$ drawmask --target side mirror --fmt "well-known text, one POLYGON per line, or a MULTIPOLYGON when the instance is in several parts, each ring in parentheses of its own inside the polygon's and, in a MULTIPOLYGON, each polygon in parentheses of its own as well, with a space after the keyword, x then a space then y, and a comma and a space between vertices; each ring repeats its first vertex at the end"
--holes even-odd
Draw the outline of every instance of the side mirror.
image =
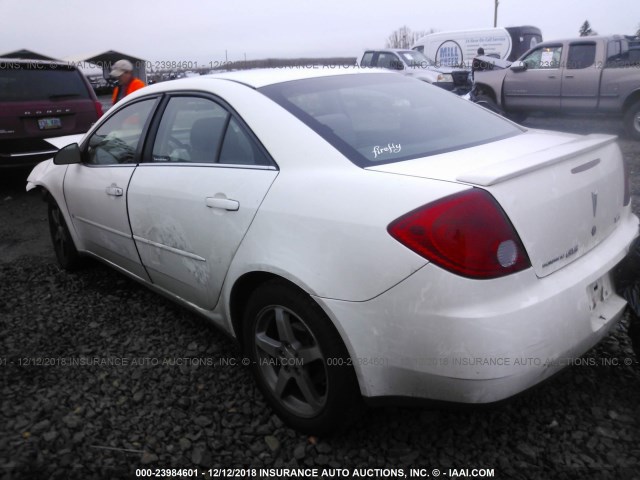
POLYGON ((524 71, 527 69, 527 64, 522 61, 514 61, 509 68, 513 71, 515 72, 519 72, 524 71))
POLYGON ((72 143, 59 150, 55 155, 53 159, 53 163, 57 165, 62 165, 77 164, 81 163, 81 156, 80 149, 77 143, 72 143))

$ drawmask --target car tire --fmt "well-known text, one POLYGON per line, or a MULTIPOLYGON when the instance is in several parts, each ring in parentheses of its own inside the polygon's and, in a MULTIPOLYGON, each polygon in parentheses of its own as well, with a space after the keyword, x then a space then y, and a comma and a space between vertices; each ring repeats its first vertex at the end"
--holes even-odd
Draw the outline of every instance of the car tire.
POLYGON ((82 263, 81 258, 76 248, 63 215, 58 205, 51 199, 48 208, 48 215, 49 227, 51 238, 58 263, 66 270, 71 271, 78 269, 82 263))
POLYGON ((264 284, 254 291, 248 301, 244 317, 244 345, 251 370, 259 388, 272 408, 287 425, 299 431, 310 434, 326 434, 342 429, 354 420, 361 409, 361 397, 351 359, 339 334, 319 305, 307 294, 287 283, 276 280, 264 284))
POLYGON ((624 116, 623 120, 625 129, 628 135, 635 140, 640 140, 640 101, 637 101, 628 108, 624 116))
POLYGON ((500 115, 504 115, 504 112, 490 96, 486 95, 479 95, 475 97, 475 103, 476 103, 491 111, 500 115))
POLYGON ((640 362, 640 317, 633 313, 630 313, 629 317, 629 321, 628 334, 631 341, 631 344, 637 360, 640 362))

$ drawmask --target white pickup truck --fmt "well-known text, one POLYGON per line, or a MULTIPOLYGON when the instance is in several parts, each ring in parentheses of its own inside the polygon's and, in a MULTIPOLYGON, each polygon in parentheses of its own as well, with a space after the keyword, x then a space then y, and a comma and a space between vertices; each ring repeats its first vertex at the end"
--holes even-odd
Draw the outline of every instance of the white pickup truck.
POLYGON ((378 50, 367 50, 359 57, 358 66, 366 68, 371 67, 384 68, 398 71, 408 76, 414 77, 458 94, 466 93, 470 89, 469 76, 469 70, 450 67, 436 64, 419 51, 404 49, 380 49, 378 50))
POLYGON ((535 46, 507 68, 474 72, 475 87, 474 94, 483 103, 493 103, 499 109, 513 118, 521 118, 534 111, 589 114, 598 113, 622 117, 627 134, 640 141, 640 46, 636 47, 633 40, 628 37, 616 35, 610 36, 580 37, 571 39, 545 42, 535 46))

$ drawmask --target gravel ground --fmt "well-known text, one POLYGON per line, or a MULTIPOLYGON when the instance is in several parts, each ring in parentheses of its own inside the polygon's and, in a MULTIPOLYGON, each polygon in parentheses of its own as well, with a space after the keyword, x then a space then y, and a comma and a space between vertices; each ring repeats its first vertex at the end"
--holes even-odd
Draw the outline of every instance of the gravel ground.
MULTIPOLYGON (((0 181, 0 240, 4 260, 0 262, 0 473, 1 479, 134 478, 139 468, 199 469, 198 478, 209 478, 208 468, 314 468, 321 469, 390 468, 424 468, 433 479, 438 468, 446 479, 465 469, 493 469, 496 478, 523 479, 560 479, 587 478, 640 479, 640 369, 626 337, 626 320, 580 361, 541 385, 506 402, 487 408, 432 405, 415 408, 380 408, 368 410, 347 432, 327 438, 307 437, 287 428, 270 412, 241 361, 241 352, 232 342, 196 316, 101 265, 93 263, 78 273, 69 274, 57 268, 47 242, 45 205, 21 192, 23 178, 0 181)), ((529 127, 618 133, 617 121, 535 117, 526 122, 529 127)), ((620 143, 632 171, 635 212, 640 199, 640 143, 622 139, 620 143)), ((358 471, 370 478, 386 472, 358 471)))

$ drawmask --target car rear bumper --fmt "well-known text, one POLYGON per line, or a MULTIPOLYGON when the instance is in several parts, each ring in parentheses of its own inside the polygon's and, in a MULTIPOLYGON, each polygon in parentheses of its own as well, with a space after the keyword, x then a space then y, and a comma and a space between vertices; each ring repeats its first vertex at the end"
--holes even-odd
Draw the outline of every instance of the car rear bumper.
POLYGON ((0 168, 16 168, 34 166, 40 162, 52 157, 59 149, 42 139, 32 139, 30 140, 10 140, 0 142, 0 168))
POLYGON ((50 152, 36 152, 32 154, 18 156, 6 155, 0 155, 0 169, 5 168, 13 168, 32 167, 45 160, 53 157, 57 150, 54 150, 50 152))
POLYGON ((456 276, 431 264, 426 266, 383 294, 367 302, 349 302, 318 298, 346 340, 363 395, 367 397, 409 397, 468 403, 490 403, 512 396, 546 379, 566 366, 580 363, 579 357, 600 341, 620 319, 626 306, 625 300, 614 291, 614 269, 624 258, 638 231, 637 217, 629 215, 609 238, 582 258, 545 278, 537 278, 532 269, 495 280, 472 280, 456 276))

